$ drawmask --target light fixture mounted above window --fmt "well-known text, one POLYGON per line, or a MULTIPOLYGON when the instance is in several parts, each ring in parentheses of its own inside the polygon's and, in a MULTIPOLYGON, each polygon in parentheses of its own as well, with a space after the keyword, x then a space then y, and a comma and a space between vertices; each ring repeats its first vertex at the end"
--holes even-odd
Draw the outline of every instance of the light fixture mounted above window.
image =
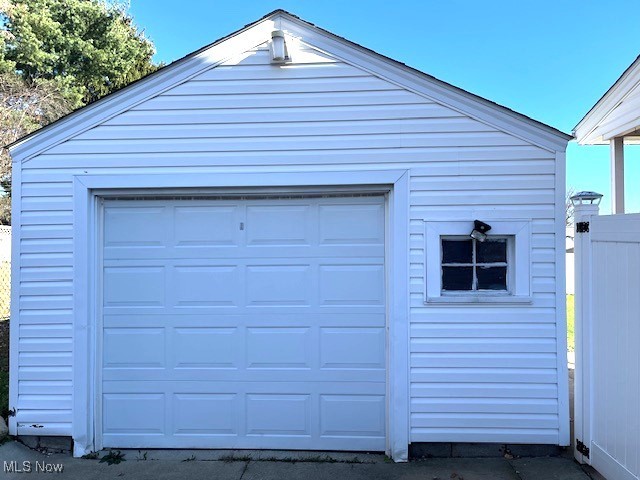
POLYGON ((471 233, 470 232, 470 237, 478 241, 483 242, 486 240, 488 231, 491 230, 491 226, 479 220, 474 220, 474 227, 471 233))
POLYGON ((290 58, 288 52, 284 32, 281 30, 274 30, 272 33, 272 38, 270 43, 271 61, 272 64, 283 64, 289 62, 290 58))

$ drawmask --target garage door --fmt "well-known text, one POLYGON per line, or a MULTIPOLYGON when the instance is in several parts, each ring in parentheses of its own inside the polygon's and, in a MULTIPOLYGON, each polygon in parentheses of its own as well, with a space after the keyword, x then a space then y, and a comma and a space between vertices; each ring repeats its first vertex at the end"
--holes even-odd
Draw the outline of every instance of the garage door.
POLYGON ((104 202, 101 368, 99 414, 104 447, 131 448, 237 448, 385 450, 385 370, 384 197, 360 197, 108 200, 104 202))

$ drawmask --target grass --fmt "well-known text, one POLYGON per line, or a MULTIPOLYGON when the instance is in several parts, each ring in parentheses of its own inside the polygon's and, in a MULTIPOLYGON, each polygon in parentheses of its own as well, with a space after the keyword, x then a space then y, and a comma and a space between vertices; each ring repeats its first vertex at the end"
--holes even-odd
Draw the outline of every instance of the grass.
POLYGON ((575 322, 574 297, 574 295, 567 295, 567 335, 568 351, 574 352, 575 348, 575 342, 574 338, 575 322))

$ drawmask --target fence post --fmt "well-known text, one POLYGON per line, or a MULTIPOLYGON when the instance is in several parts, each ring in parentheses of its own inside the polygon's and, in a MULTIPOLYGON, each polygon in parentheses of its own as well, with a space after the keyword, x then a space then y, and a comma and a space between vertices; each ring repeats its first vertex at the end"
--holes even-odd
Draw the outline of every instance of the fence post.
POLYGON ((579 442, 588 448, 591 443, 591 409, 592 401, 591 376, 592 340, 591 336, 592 328, 591 316, 592 312, 591 292, 592 284, 592 267, 591 263, 592 255, 590 225, 591 217, 599 215, 599 205, 602 195, 592 192, 581 192, 571 197, 574 208, 574 251, 575 273, 575 354, 574 389, 574 429, 575 437, 573 441, 575 458, 581 463, 590 463, 584 449, 578 448, 579 442))

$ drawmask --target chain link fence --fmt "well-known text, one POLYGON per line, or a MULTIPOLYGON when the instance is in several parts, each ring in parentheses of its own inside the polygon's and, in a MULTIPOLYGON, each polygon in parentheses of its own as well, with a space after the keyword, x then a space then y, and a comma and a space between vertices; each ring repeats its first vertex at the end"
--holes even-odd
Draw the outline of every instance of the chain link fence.
POLYGON ((10 276, 11 268, 11 227, 0 225, 0 416, 7 418, 8 410, 9 354, 9 323, 11 288, 10 276))
POLYGON ((0 321, 8 319, 10 314, 11 282, 11 227, 9 226, 0 225, 0 321))

